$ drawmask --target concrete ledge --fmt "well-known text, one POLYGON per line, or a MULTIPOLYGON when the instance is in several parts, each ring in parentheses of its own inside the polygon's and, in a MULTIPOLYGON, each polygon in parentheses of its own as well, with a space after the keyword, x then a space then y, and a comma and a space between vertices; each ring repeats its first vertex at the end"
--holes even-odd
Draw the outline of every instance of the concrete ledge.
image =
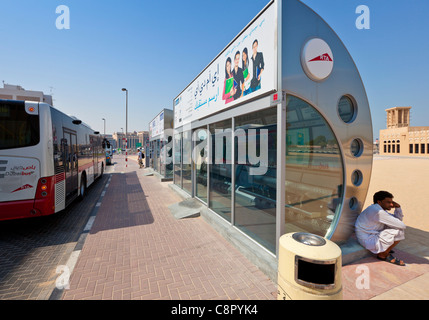
POLYGON ((360 245, 355 237, 351 237, 349 240, 339 245, 342 252, 342 266, 350 264, 364 258, 372 256, 372 253, 360 245))
POLYGON ((154 170, 154 169, 150 167, 146 167, 145 169, 144 176, 153 176, 153 175, 157 176, 160 180, 162 182, 174 181, 173 180, 173 178, 167 178, 162 175, 154 170))
POLYGON ((204 205, 196 199, 190 199, 192 198, 184 200, 183 201, 172 205, 168 207, 170 211, 176 219, 195 218, 200 216, 200 212, 202 209, 204 205))
POLYGON ((143 169, 144 171, 143 175, 146 176, 153 176, 154 174, 154 170, 152 168, 148 167, 147 167, 143 169))

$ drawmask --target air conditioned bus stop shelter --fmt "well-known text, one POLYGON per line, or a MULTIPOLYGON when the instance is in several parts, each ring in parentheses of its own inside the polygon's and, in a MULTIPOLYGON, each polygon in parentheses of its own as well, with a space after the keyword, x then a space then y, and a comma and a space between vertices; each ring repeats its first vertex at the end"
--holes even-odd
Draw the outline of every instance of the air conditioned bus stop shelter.
POLYGON ((173 118, 173 110, 169 109, 163 109, 149 124, 149 152, 146 151, 146 154, 149 158, 149 166, 158 174, 159 174, 162 181, 172 180, 173 176, 173 164, 170 160, 169 164, 163 160, 171 156, 172 148, 163 147, 172 142, 173 118))
POLYGON ((216 226, 218 231, 240 247, 262 269, 275 277, 280 236, 292 232, 307 232, 322 236, 339 244, 348 240, 354 231, 354 224, 366 198, 372 169, 372 124, 368 100, 360 75, 352 58, 339 37, 319 15, 298 0, 274 1, 269 3, 209 64, 173 101, 174 117, 173 155, 174 169, 174 187, 200 202, 204 209, 204 217, 216 226))

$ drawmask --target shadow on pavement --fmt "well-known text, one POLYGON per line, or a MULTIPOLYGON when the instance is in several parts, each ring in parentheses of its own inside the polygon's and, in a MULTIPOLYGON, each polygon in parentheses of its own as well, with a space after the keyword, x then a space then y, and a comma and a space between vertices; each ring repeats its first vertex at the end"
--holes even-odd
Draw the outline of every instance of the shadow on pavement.
POLYGON ((94 224, 91 229, 90 234, 95 234, 100 231, 152 224, 154 219, 147 201, 147 197, 142 188, 136 171, 126 173, 113 173, 109 187, 104 197, 94 224))

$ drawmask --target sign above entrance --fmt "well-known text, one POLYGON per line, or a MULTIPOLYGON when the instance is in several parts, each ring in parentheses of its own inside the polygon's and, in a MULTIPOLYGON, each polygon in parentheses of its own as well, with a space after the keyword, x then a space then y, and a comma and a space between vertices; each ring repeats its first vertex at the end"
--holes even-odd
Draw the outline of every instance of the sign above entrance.
POLYGON ((333 69, 334 59, 332 51, 328 44, 323 40, 319 38, 313 38, 306 43, 302 51, 301 56, 301 62, 303 69, 308 77, 314 81, 322 81, 329 77, 333 69))

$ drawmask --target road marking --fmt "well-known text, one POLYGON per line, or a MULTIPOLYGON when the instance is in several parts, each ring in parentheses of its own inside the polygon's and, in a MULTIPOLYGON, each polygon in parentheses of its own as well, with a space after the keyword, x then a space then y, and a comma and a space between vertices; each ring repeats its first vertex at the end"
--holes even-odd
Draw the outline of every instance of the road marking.
POLYGON ((95 216, 91 216, 88 221, 87 224, 84 229, 84 233, 86 231, 90 231, 95 220, 95 216))

